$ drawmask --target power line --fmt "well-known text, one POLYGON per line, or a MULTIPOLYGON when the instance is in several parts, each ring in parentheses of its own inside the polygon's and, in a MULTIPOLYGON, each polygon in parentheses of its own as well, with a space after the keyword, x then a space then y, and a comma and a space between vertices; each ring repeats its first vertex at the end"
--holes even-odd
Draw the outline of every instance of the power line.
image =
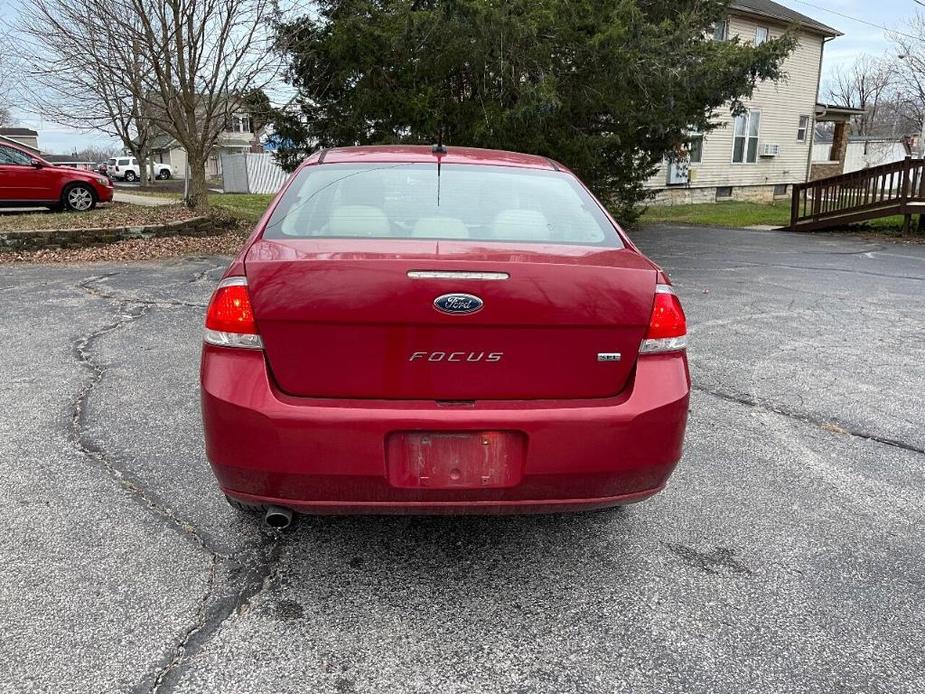
MULTIPOLYGON (((922 38, 899 31, 895 29, 849 15, 836 10, 814 4, 805 0, 792 0, 792 1, 818 10, 836 15, 840 17, 891 33, 907 37, 913 39, 919 39, 922 38)), ((913 0, 920 5, 925 6, 925 3, 920 0, 913 0)))

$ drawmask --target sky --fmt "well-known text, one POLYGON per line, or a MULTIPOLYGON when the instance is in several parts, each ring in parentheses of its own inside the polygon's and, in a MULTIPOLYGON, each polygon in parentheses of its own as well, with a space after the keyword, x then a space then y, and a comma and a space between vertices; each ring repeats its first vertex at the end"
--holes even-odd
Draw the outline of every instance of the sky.
MULTIPOLYGON (((882 28, 901 29, 904 18, 910 17, 918 6, 914 0, 777 0, 779 3, 841 31, 844 35, 826 44, 823 71, 823 83, 833 67, 851 62, 861 53, 880 55, 890 48, 887 32, 882 28)), ((47 153, 69 153, 88 146, 118 146, 118 142, 96 133, 84 132, 45 121, 38 115, 21 111, 13 113, 18 125, 38 130, 40 147, 47 153)), ((10 21, 15 15, 22 0, 0 0, 0 17, 10 21)))

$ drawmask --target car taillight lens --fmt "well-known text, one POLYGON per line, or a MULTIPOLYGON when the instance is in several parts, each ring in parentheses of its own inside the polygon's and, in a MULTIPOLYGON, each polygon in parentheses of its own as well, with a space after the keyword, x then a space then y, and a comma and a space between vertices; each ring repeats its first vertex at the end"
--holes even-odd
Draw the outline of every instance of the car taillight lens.
POLYGON ((687 345, 686 319, 679 300, 671 286, 658 284, 656 288, 656 292, 649 327, 640 349, 640 353, 658 353, 685 350, 687 345))
POLYGON ((248 291, 246 277, 230 277, 222 281, 212 297, 207 311, 204 338, 206 343, 220 346, 253 349, 263 349, 263 344, 258 332, 248 291))

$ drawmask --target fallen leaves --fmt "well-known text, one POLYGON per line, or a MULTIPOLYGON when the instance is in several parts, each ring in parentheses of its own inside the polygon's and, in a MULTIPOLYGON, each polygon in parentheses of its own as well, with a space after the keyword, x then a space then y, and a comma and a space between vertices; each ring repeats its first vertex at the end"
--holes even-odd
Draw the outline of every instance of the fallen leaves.
POLYGON ((134 226, 142 226, 188 220, 202 215, 201 211, 190 209, 181 204, 152 207, 118 203, 112 203, 84 213, 66 212, 34 212, 30 213, 6 212, 0 214, 0 232, 28 230, 102 228, 134 226))
POLYGON ((100 262, 123 262, 140 261, 188 255, 200 255, 204 256, 219 255, 225 256, 234 255, 238 252, 247 238, 247 232, 231 231, 222 234, 200 237, 191 237, 179 236, 128 240, 100 246, 63 249, 44 249, 28 252, 8 252, 0 253, 0 263, 77 263, 100 262))

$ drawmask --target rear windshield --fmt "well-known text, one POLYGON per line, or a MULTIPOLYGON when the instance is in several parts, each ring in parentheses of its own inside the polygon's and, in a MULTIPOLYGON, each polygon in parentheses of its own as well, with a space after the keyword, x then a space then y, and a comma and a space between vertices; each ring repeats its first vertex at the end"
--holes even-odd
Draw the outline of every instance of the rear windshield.
POLYGON ((576 244, 621 247, 620 238, 598 205, 573 176, 560 172, 511 167, 451 164, 437 168, 436 164, 327 164, 303 168, 284 194, 264 230, 263 238, 376 237, 403 239, 419 238, 576 244))

